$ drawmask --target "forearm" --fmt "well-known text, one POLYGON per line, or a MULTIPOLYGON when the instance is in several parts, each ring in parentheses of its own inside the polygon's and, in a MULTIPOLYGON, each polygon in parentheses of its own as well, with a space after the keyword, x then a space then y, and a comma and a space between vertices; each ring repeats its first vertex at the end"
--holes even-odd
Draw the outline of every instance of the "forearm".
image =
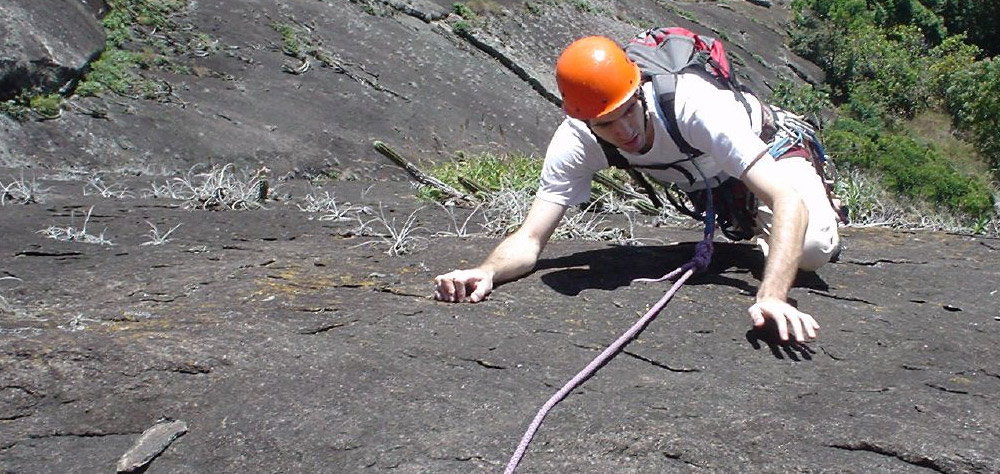
POLYGON ((515 279, 528 273, 534 268, 542 249, 542 244, 537 240, 518 232, 502 241, 479 267, 481 269, 492 275, 494 283, 502 283, 515 279))
POLYGON ((808 217, 808 212, 798 195, 792 195, 775 200, 772 206, 773 219, 769 241, 769 250, 763 277, 757 296, 757 301, 768 299, 786 300, 798 270, 808 217))

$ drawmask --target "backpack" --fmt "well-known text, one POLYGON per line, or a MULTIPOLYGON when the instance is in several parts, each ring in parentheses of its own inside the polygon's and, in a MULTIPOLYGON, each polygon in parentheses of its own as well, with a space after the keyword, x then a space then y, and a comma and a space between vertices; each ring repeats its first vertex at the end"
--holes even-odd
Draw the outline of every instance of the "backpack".
MULTIPOLYGON (((692 161, 704 153, 691 145, 680 135, 674 110, 674 95, 676 76, 683 72, 696 72, 718 88, 732 90, 735 98, 744 106, 749 116, 753 110, 742 93, 751 91, 737 80, 731 68, 723 43, 715 38, 699 35, 680 26, 650 29, 636 36, 623 50, 639 67, 643 81, 651 81, 665 128, 678 148, 688 158, 668 164, 636 166, 629 163, 613 145, 597 137, 610 167, 624 170, 640 185, 655 207, 660 208, 662 204, 650 182, 638 169, 671 169, 681 172, 690 183, 697 182, 697 177, 678 164, 687 161, 692 161)), ((726 236, 734 240, 745 240, 753 236, 753 216, 755 206, 742 183, 734 178, 718 184, 713 199, 720 227, 726 236)), ((694 208, 687 207, 668 192, 665 196, 677 210, 690 217, 700 220, 704 207, 701 193, 688 193, 694 208)))

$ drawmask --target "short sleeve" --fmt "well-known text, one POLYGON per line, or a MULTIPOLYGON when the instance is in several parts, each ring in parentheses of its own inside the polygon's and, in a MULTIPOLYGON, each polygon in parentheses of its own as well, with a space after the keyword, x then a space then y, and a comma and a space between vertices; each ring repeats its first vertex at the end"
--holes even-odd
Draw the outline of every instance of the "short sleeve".
POLYGON ((584 123, 568 117, 557 129, 548 146, 542 170, 537 197, 546 201, 562 205, 571 206, 585 202, 590 198, 592 181, 594 173, 608 166, 602 149, 584 123))

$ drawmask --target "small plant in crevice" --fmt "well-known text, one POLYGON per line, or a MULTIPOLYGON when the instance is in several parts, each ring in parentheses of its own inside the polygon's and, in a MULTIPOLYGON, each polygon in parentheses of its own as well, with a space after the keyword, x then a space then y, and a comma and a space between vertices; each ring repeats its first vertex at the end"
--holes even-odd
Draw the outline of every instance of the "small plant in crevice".
POLYGON ((149 233, 151 240, 150 240, 139 245, 145 246, 149 245, 154 246, 162 245, 170 241, 169 236, 182 224, 177 224, 165 232, 161 232, 156 225, 148 221, 145 222, 152 228, 149 233))
POLYGON ((48 191, 48 188, 44 188, 33 178, 29 180, 22 175, 19 179, 15 179, 9 183, 4 183, 0 180, 0 205, 5 205, 9 203, 18 204, 29 204, 41 202, 41 196, 48 191))
POLYGON ((408 254, 421 250, 426 247, 429 241, 426 237, 415 235, 421 231, 427 232, 424 228, 417 225, 416 215, 424 208, 419 208, 410 213, 402 224, 397 224, 396 219, 386 217, 383 205, 379 204, 379 213, 367 221, 358 214, 357 218, 359 225, 355 233, 360 236, 376 237, 380 240, 365 242, 359 245, 374 246, 386 246, 385 253, 392 256, 399 256, 408 254), (382 230, 376 230, 373 225, 379 226, 382 230))
POLYGON ((478 14, 472 9, 468 3, 456 2, 452 6, 452 12, 458 16, 470 21, 474 21, 478 18, 478 14))
POLYGON ((478 205, 463 219, 461 224, 459 224, 459 218, 457 215, 457 207, 452 203, 442 203, 435 201, 435 204, 443 210, 448 217, 451 223, 450 230, 435 232, 435 236, 469 237, 475 234, 468 229, 469 224, 475 216, 483 210, 483 204, 478 205))
POLYGON ((305 205, 297 204, 298 209, 305 212, 322 214, 316 219, 322 221, 344 221, 349 220, 362 213, 370 211, 367 207, 353 205, 348 202, 341 203, 337 201, 335 194, 325 191, 322 196, 311 192, 305 196, 305 205))
POLYGON ((59 118, 63 112, 62 108, 64 100, 60 94, 56 93, 49 93, 47 94, 40 94, 32 96, 29 100, 30 107, 41 119, 46 120, 59 118))
POLYGON ((198 173, 193 167, 184 178, 173 178, 161 186, 154 183, 149 193, 151 197, 173 199, 183 201, 183 206, 188 209, 208 209, 215 210, 226 209, 235 210, 262 209, 271 191, 267 174, 270 170, 263 167, 252 173, 234 171, 235 166, 231 163, 223 166, 213 166, 210 170, 198 173))
POLYGON ((57 93, 48 93, 27 89, 20 92, 15 98, 0 102, 0 113, 22 122, 26 121, 33 116, 39 121, 57 119, 63 115, 64 97, 57 93))
POLYGON ((121 199, 134 198, 135 194, 130 191, 126 186, 119 183, 105 184, 103 180, 100 176, 91 176, 88 181, 83 190, 84 197, 92 194, 97 195, 103 198, 110 198, 121 199))
POLYGON ((87 229, 93 209, 92 205, 84 219, 82 227, 77 228, 72 225, 65 227, 53 226, 37 231, 49 238, 66 242, 78 242, 101 245, 114 245, 114 243, 104 237, 106 229, 97 235, 91 234, 87 229))

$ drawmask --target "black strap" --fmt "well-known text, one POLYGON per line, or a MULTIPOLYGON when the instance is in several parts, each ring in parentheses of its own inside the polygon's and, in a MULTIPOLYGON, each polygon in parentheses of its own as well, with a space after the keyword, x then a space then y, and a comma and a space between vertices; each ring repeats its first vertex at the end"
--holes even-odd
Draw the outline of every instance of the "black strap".
POLYGON ((674 112, 675 95, 672 91, 658 95, 657 99, 665 127, 671 137, 682 153, 692 160, 696 157, 703 155, 704 153, 691 145, 682 137, 679 131, 676 114, 674 112))
POLYGON ((637 171, 634 166, 630 164, 617 148, 605 140, 594 134, 602 148, 609 165, 616 168, 625 170, 643 189, 644 194, 649 198, 654 207, 659 208, 663 207, 662 201, 658 197, 652 185, 641 172, 637 171))

